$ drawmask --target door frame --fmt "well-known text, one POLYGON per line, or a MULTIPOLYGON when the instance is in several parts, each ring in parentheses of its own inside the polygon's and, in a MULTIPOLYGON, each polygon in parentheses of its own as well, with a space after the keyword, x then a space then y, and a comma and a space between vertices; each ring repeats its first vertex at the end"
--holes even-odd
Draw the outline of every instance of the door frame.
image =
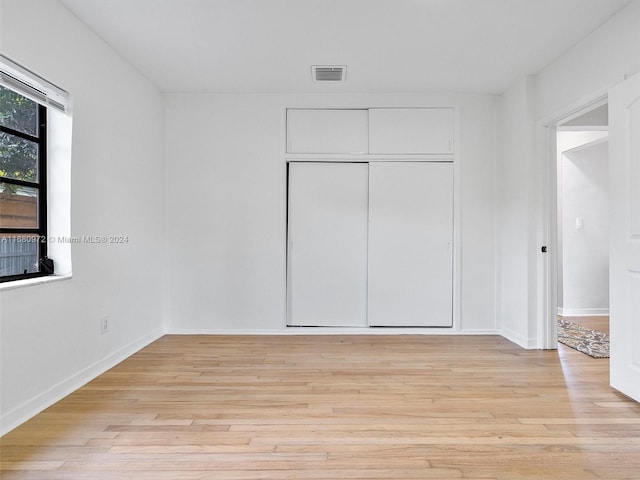
POLYGON ((538 216, 540 220, 537 235, 538 240, 537 271, 538 286, 537 307, 537 346, 542 349, 557 349, 557 323, 558 301, 557 295, 559 266, 558 259, 558 194, 557 129, 558 125, 574 119, 607 103, 609 87, 606 87, 537 122, 536 133, 537 159, 540 165, 538 216), (543 246, 547 247, 547 253, 540 252, 543 246))

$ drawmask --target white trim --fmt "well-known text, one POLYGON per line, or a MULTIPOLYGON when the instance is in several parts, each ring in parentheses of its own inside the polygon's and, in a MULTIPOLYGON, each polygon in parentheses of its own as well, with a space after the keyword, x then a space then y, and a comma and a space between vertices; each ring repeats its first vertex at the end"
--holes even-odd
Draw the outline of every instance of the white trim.
POLYGON ((592 316, 609 316, 609 308, 562 308, 558 307, 558 315, 566 317, 578 317, 583 316, 587 317, 592 316))
POLYGON ((73 275, 69 274, 67 275, 56 275, 39 277, 31 278, 20 280, 11 281, 0 283, 0 291, 10 290, 25 287, 36 285, 44 284, 71 279, 73 275))
MULTIPOLYGON (((280 177, 281 207, 284 212, 288 212, 288 189, 287 166, 290 162, 358 162, 367 163, 381 161, 449 162, 453 163, 454 177, 453 208, 454 212, 453 225, 453 260, 452 327, 443 327, 450 334, 466 333, 462 329, 461 305, 462 301, 462 257, 461 170, 462 147, 461 138, 461 122, 460 105, 439 105, 403 107, 345 106, 332 107, 302 106, 292 107, 282 106, 281 114, 280 158, 284 159, 284 175, 280 177), (444 154, 371 154, 367 153, 349 154, 331 154, 315 153, 311 154, 289 153, 289 133, 288 110, 370 110, 375 108, 436 109, 452 109, 454 116, 454 138, 453 152, 444 154)), ((280 234, 284 234, 285 264, 284 272, 285 300, 284 317, 282 321, 284 328, 302 328, 300 327, 287 327, 290 307, 288 280, 289 276, 288 243, 288 213, 284 213, 279 217, 285 221, 280 224, 280 234)), ((216 333, 220 330, 186 330, 179 333, 216 333)), ((317 332, 318 326, 311 331, 321 334, 330 334, 329 327, 321 327, 321 332, 317 332)), ((481 334, 500 334, 498 330, 483 330, 481 334)), ((395 333, 408 333, 406 327, 395 333)), ((278 331, 269 330, 266 334, 277 334, 278 331)), ((252 331, 236 330, 234 334, 252 331)), ((360 330, 353 333, 365 333, 360 330)), ((389 327, 384 327, 390 334, 389 327)), ((345 333, 343 329, 337 333, 345 333)))
POLYGON ((453 106, 454 120, 454 141, 452 157, 453 163, 453 178, 454 182, 453 191, 453 274, 452 311, 453 321, 452 326, 455 332, 461 332, 463 327, 462 310, 462 217, 461 160, 463 157, 463 151, 461 139, 461 115, 459 106, 453 106))
POLYGON ((536 317, 537 331, 536 339, 537 347, 543 349, 557 349, 557 328, 556 315, 558 300, 557 296, 558 288, 558 276, 557 272, 558 258, 557 200, 557 128, 554 124, 541 129, 536 129, 536 141, 539 133, 543 134, 546 156, 554 161, 541 163, 541 172, 539 186, 540 194, 539 198, 540 208, 537 214, 541 220, 538 229, 539 235, 537 248, 541 245, 547 245, 547 253, 537 252, 538 257, 536 277, 537 281, 536 317))
POLYGON ((280 271, 280 284, 283 290, 282 310, 283 314, 281 321, 281 328, 286 328, 289 315, 289 291, 288 287, 289 271, 290 265, 288 255, 288 190, 288 163, 286 159, 286 153, 288 149, 288 121, 287 119, 288 111, 287 107, 283 105, 280 111, 280 131, 282 134, 279 140, 279 153, 276 170, 278 175, 278 226, 279 244, 283 250, 283 267, 280 271))
POLYGON ((516 344, 525 349, 534 349, 539 348, 538 339, 534 337, 530 337, 528 338, 512 330, 508 329, 503 329, 498 333, 506 339, 516 344))
POLYGON ((165 333, 168 335, 281 335, 285 336, 294 335, 388 335, 454 335, 458 336, 463 335, 495 335, 500 336, 501 332, 497 330, 478 330, 456 331, 450 327, 425 327, 421 328, 417 327, 287 327, 282 329, 242 329, 190 328, 184 329, 180 328, 170 329, 165 333))
POLYGON ((613 85, 609 85, 594 92, 558 111, 539 120, 538 124, 543 127, 548 127, 557 126, 561 123, 570 121, 596 108, 600 107, 608 102, 608 92, 613 85))
POLYGON ((361 162, 390 161, 415 161, 450 162, 454 162, 456 154, 370 154, 366 153, 354 154, 312 154, 288 153, 284 155, 287 162, 296 161, 302 162, 303 161, 316 162, 323 161, 339 162, 341 161, 346 162, 363 161, 361 162))
POLYGON ((65 379, 33 398, 16 407, 8 412, 4 412, 0 418, 0 436, 12 430, 42 411, 78 389, 164 335, 161 330, 156 330, 132 342, 100 360, 65 379))
POLYGON ((536 122, 536 159, 540 161, 543 170, 539 189, 540 197, 544 204, 540 210, 542 216, 539 218, 542 237, 539 244, 548 246, 548 252, 543 261, 538 262, 537 271, 538 284, 541 288, 541 292, 537 297, 537 342, 540 349, 555 349, 557 345, 557 323, 556 319, 558 310, 557 291, 558 266, 557 193, 557 159, 556 136, 558 124, 572 120, 591 110, 600 107, 608 102, 608 92, 612 85, 608 85, 554 113, 536 122))

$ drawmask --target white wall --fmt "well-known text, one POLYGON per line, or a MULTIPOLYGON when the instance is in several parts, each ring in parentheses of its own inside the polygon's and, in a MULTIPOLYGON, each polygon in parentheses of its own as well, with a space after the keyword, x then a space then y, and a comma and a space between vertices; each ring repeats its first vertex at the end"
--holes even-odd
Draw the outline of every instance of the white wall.
POLYGON ((504 198, 499 202, 501 211, 510 213, 499 216, 499 232, 508 229, 514 238, 529 239, 529 248, 517 249, 503 241, 499 247, 499 271, 504 272, 514 268, 513 283, 502 277, 498 291, 499 303, 503 306, 499 313, 501 323, 515 332, 515 336, 508 336, 516 341, 528 339, 532 346, 543 346, 544 342, 538 334, 545 319, 543 305, 545 257, 540 255, 539 247, 550 242, 547 222, 549 217, 548 195, 550 159, 552 155, 544 122, 565 114, 604 93, 613 85, 623 80, 625 75, 640 71, 640 57, 637 52, 640 41, 640 0, 635 0, 624 9, 532 78, 519 81, 501 97, 499 136, 505 139, 509 147, 501 151, 499 161, 498 191, 506 191, 514 184, 527 183, 533 190, 531 202, 521 201, 517 207, 506 204, 504 198), (534 146, 516 147, 512 139, 522 135, 535 137, 534 146), (529 105, 526 111, 532 113, 534 121, 525 126, 520 109, 524 105, 529 105), (510 317, 516 307, 525 306, 524 299, 531 301, 526 313, 521 312, 516 320, 510 317), (513 161, 527 163, 505 170, 506 166, 513 161), (511 122, 514 114, 522 121, 511 122), (514 308, 505 309, 506 302, 514 308))
POLYGON ((72 95, 74 120, 71 189, 71 235, 128 235, 129 243, 122 245, 72 245, 73 279, 0 291, 1 375, 1 431, 5 432, 160 335, 162 327, 165 189, 162 98, 157 90, 57 2, 42 0, 0 0, 0 48, 2 53, 69 91, 72 95), (101 335, 99 321, 106 314, 110 320, 109 332, 101 335))
POLYGON ((535 239, 532 235, 531 218, 525 213, 533 209, 535 186, 535 177, 532 172, 531 161, 534 142, 533 130, 534 120, 533 100, 530 94, 533 78, 527 77, 515 85, 500 98, 499 105, 498 143, 499 147, 497 171, 497 217, 498 283, 497 308, 501 331, 504 336, 524 347, 535 347, 535 332, 529 328, 529 321, 535 310, 535 300, 530 289, 522 288, 530 283, 535 273, 532 269, 530 253, 536 249, 535 239))
POLYGON ((286 107, 459 106, 461 119, 461 153, 459 165, 460 197, 461 273, 459 293, 461 298, 460 325, 464 331, 495 331, 494 287, 495 283, 494 235, 495 227, 495 98, 486 96, 442 95, 167 95, 168 165, 168 267, 169 301, 167 311, 169 330, 176 332, 197 331, 277 331, 285 326, 286 166, 284 155, 284 113, 286 107))
POLYGON ((624 77, 640 71, 640 0, 635 0, 624 9, 612 17, 604 24, 543 70, 537 75, 536 90, 536 118, 541 119, 546 118, 590 96, 599 91, 604 90, 622 81, 624 77))
POLYGON ((562 289, 562 299, 558 301, 559 312, 563 315, 587 315, 608 314, 609 306, 609 228, 608 143, 603 140, 572 145, 578 135, 585 137, 602 137, 602 132, 558 132, 558 146, 562 171, 559 182, 562 194, 559 198, 562 213, 560 218, 562 233, 562 261, 560 265, 563 272, 562 289), (576 220, 581 219, 582 225, 579 229, 576 220))

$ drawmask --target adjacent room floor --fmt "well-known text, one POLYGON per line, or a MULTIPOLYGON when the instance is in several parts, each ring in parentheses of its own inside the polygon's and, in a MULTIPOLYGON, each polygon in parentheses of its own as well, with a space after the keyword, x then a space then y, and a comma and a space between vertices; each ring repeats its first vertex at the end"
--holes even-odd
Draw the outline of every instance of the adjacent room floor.
POLYGON ((608 387, 608 359, 595 359, 561 345, 558 351, 524 350, 499 336, 426 336, 410 335, 292 336, 165 336, 2 438, 2 479, 173 479, 449 479, 553 479, 636 478, 640 469, 640 406, 608 387))
POLYGON ((609 335, 609 316, 581 316, 577 317, 564 317, 571 321, 577 323, 586 328, 598 331, 609 335))

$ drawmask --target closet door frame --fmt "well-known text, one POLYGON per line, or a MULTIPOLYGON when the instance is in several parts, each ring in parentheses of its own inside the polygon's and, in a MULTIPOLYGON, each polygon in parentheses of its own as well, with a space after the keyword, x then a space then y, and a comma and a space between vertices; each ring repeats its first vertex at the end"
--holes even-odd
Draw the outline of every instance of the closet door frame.
MULTIPOLYGON (((455 333, 461 331, 460 306, 461 283, 460 278, 460 211, 459 166, 457 162, 445 157, 440 159, 426 158, 418 156, 397 156, 381 158, 362 158, 359 162, 350 156, 332 156, 328 158, 299 157, 293 156, 287 159, 286 190, 285 202, 286 202, 285 217, 288 219, 289 191, 289 164, 294 163, 312 162, 317 163, 352 163, 397 162, 440 162, 451 163, 453 167, 453 229, 452 262, 452 326, 443 328, 437 327, 416 327, 422 331, 426 329, 433 333, 455 333)), ((285 254, 286 258, 285 277, 285 317, 283 321, 283 328, 301 328, 290 324, 291 317, 290 266, 288 243, 289 239, 288 220, 285 224, 285 254)), ((362 331, 362 326, 352 327, 350 331, 362 331)), ((322 332, 329 333, 332 327, 323 327, 322 332)), ((349 327, 340 327, 341 332, 349 332, 349 327)), ((398 327, 405 332, 415 327, 398 327)), ((384 331, 391 333, 394 327, 390 327, 384 331)))
MULTIPOLYGON (((343 108, 366 109, 385 107, 398 108, 413 108, 451 107, 451 105, 375 105, 359 104, 319 106, 299 103, 294 105, 282 106, 280 110, 280 120, 281 128, 280 149, 282 162, 281 187, 281 233, 283 254, 287 260, 287 251, 288 164, 292 162, 372 162, 383 161, 387 162, 404 161, 453 162, 454 187, 453 206, 454 211, 453 244, 453 326, 449 328, 430 328, 412 329, 421 332, 439 334, 450 334, 464 331, 461 310, 462 277, 461 272, 461 188, 460 159, 464 146, 461 140, 461 115, 459 106, 453 106, 454 116, 454 149, 452 154, 360 154, 343 153, 327 154, 303 154, 287 152, 287 140, 286 125, 287 111, 292 108, 343 108)), ((282 287, 285 294, 282 300, 284 313, 281 324, 284 331, 289 330, 287 323, 289 318, 288 307, 288 272, 289 266, 286 260, 283 266, 281 278, 282 287)), ((369 328, 335 329, 328 327, 321 329, 314 329, 313 333, 353 332, 351 333, 377 331, 369 328)), ((382 330, 382 333, 406 333, 413 330, 409 328, 399 329, 390 328, 382 330)), ((304 332, 312 332, 309 328, 304 332)), ((473 294, 473 290, 467 293, 473 294)), ((483 329, 480 333, 486 333, 483 329)))

